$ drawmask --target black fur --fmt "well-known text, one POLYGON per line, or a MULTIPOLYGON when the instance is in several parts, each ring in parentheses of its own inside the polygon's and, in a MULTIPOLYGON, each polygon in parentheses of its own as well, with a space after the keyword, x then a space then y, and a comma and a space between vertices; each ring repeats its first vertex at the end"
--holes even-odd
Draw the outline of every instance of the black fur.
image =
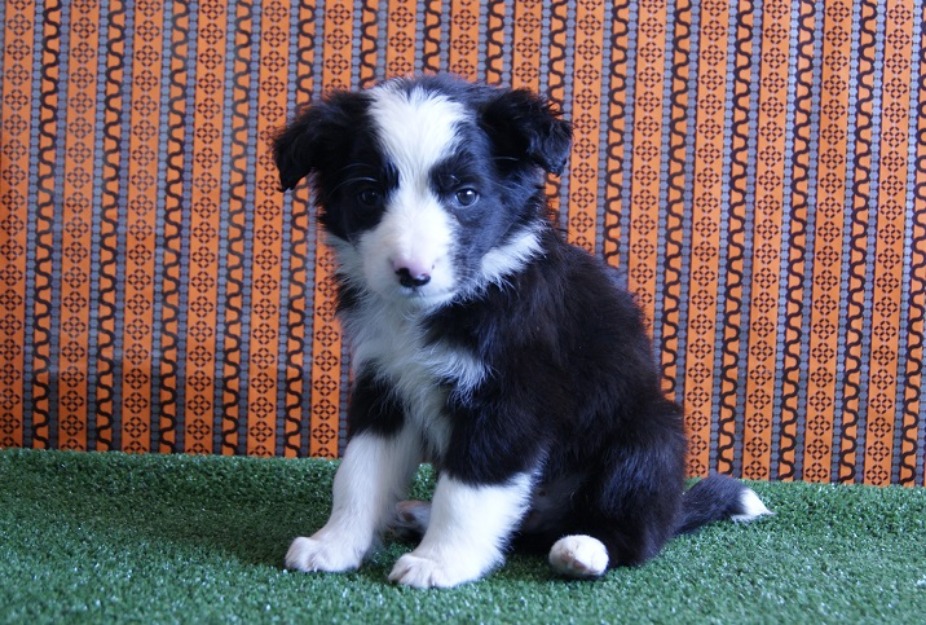
MULTIPOLYGON (((740 499, 745 489, 738 481, 707 479, 683 497, 686 447, 681 409, 662 395, 659 376, 638 307, 599 260, 566 243, 545 219, 543 171, 560 173, 568 155, 571 127, 531 93, 477 86, 444 77, 407 81, 406 88, 426 88, 463 103, 472 111, 472 122, 460 125, 461 149, 430 173, 435 195, 446 199, 462 181, 478 186, 483 200, 472 210, 456 210, 448 198, 447 209, 459 225, 456 264, 461 282, 460 295, 445 305, 423 312, 417 320, 426 346, 457 349, 473 355, 490 372, 476 388, 457 389, 452 378, 433 382, 445 396, 443 414, 433 418, 449 420, 450 442, 432 459, 439 470, 471 484, 500 484, 525 471, 537 473, 531 507, 515 537, 521 544, 546 549, 565 534, 589 534, 606 544, 612 565, 636 565, 654 556, 673 535, 743 512, 740 499), (480 283, 479 261, 489 252, 529 229, 538 231, 541 252, 502 282, 480 283)), ((381 155, 366 111, 367 95, 341 93, 305 111, 275 142, 276 159, 285 189, 310 173, 324 211, 322 220, 330 235, 347 243, 377 225, 382 206, 357 206, 356 189, 369 183, 385 198, 398 182, 391 174, 391 164, 381 155)), ((350 408, 351 432, 370 430, 384 436, 394 435, 404 424, 402 400, 374 368, 358 372, 350 408)), ((365 295, 361 280, 341 274, 340 314, 348 321, 376 300, 365 295)))

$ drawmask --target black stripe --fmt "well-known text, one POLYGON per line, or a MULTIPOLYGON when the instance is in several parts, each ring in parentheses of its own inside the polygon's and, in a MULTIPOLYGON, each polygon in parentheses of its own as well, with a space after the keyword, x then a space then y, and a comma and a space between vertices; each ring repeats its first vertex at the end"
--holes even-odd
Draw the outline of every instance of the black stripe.
POLYGON ((663 329, 660 339, 660 349, 664 357, 668 355, 668 361, 661 374, 663 386, 672 397, 676 394, 678 380, 667 376, 665 372, 679 363, 679 354, 673 343, 678 340, 680 332, 678 317, 681 311, 681 286, 683 233, 686 144, 686 134, 684 128, 687 118, 687 109, 683 101, 688 92, 688 81, 682 78, 682 70, 689 65, 691 47, 691 27, 692 5, 689 0, 680 0, 674 7, 673 21, 675 25, 672 48, 666 53, 673 57, 669 131, 669 162, 676 165, 674 173, 670 164, 667 182, 670 198, 665 207, 666 214, 673 219, 667 219, 666 224, 674 221, 675 225, 665 228, 666 251, 664 262, 666 278, 663 284, 663 310, 662 319, 663 329), (683 62, 676 62, 675 57, 679 51, 685 55, 683 62))
POLYGON ((102 184, 101 221, 106 224, 100 239, 101 257, 99 272, 100 279, 98 329, 99 340, 97 353, 100 364, 96 374, 95 399, 95 421, 94 436, 97 449, 107 450, 113 448, 115 386, 107 381, 115 376, 118 363, 109 353, 115 349, 117 324, 117 292, 118 278, 122 273, 119 266, 119 210, 126 198, 121 194, 120 181, 122 176, 120 139, 124 121, 122 109, 118 104, 125 96, 120 91, 122 84, 121 75, 125 70, 124 58, 117 50, 126 43, 126 7, 120 2, 117 9, 110 12, 106 21, 107 28, 116 33, 107 43, 107 68, 105 74, 105 82, 110 93, 104 100, 104 114, 109 120, 103 127, 104 145, 113 148, 104 154, 102 184))
POLYGON ((36 281, 33 352, 35 365, 32 375, 33 395, 31 405, 27 400, 26 411, 31 410, 33 419, 31 428, 33 445, 44 449, 52 446, 53 431, 46 435, 39 433, 46 428, 51 428, 52 416, 50 411, 40 405, 47 402, 51 407, 57 397, 57 385, 51 371, 53 334, 50 327, 53 321, 54 245, 55 198, 56 194, 55 169, 56 155, 58 147, 57 136, 58 113, 56 105, 59 92, 59 83, 48 78, 49 69, 60 68, 60 52, 51 42, 60 42, 62 3, 52 0, 45 7, 43 13, 43 24, 53 29, 50 35, 43 36, 42 59, 50 59, 43 67, 43 72, 39 106, 48 118, 39 126, 39 137, 48 143, 37 152, 40 171, 43 166, 47 173, 37 176, 36 245, 42 254, 36 254, 35 275, 41 279, 36 281), (49 351, 49 356, 41 355, 44 350, 49 351), (50 384, 43 381, 46 376, 50 379, 50 384))
POLYGON ((731 201, 729 207, 728 261, 727 268, 728 278, 724 287, 724 300, 723 333, 720 408, 718 416, 717 448, 716 453, 719 473, 731 474, 734 470, 734 456, 736 428, 737 381, 739 350, 735 347, 741 339, 743 272, 735 266, 745 261, 745 246, 735 241, 737 237, 745 237, 746 223, 745 213, 746 209, 748 155, 749 145, 749 108, 751 93, 749 74, 751 67, 751 56, 748 50, 751 41, 752 29, 745 24, 743 18, 747 15, 754 16, 754 3, 747 1, 744 10, 737 12, 734 68, 733 109, 743 114, 738 122, 733 125, 732 134, 739 141, 734 141, 730 157, 732 174, 730 180, 731 190, 735 190, 737 201, 731 201), (731 321, 733 316, 741 318, 736 324, 731 321), (723 392, 725 386, 733 390, 723 392))
POLYGON ((785 331, 785 338, 790 337, 783 346, 782 399, 781 404, 780 441, 777 460, 778 468, 777 479, 794 479, 796 475, 796 463, 785 458, 797 448, 796 430, 798 421, 801 368, 802 321, 804 314, 802 291, 804 282, 804 269, 808 224, 806 214, 809 198, 806 188, 810 185, 810 156, 813 73, 812 61, 815 47, 815 33, 813 25, 817 18, 815 6, 812 2, 801 3, 797 27, 799 32, 798 56, 809 60, 805 63, 797 62, 798 69, 795 79, 798 86, 794 103, 795 116, 801 115, 803 119, 794 125, 793 173, 790 191, 790 228, 788 236, 789 253, 786 304, 785 331), (791 252, 798 249, 797 255, 791 252))
POLYGON ((872 112, 874 92, 877 5, 869 2, 862 2, 860 9, 860 32, 870 35, 867 43, 859 45, 859 65, 865 68, 858 73, 857 82, 859 95, 855 106, 858 122, 856 126, 854 145, 862 147, 853 154, 853 169, 855 173, 852 185, 852 202, 850 252, 850 262, 853 257, 861 258, 860 262, 849 265, 849 289, 847 293, 847 322, 844 415, 839 444, 839 467, 847 472, 845 478, 839 477, 840 481, 853 482, 857 476, 858 429, 860 425, 862 388, 860 382, 853 381, 853 374, 861 374, 863 363, 861 357, 864 339, 861 321, 866 314, 864 303, 865 261, 868 232, 868 202, 871 180, 872 139, 865 134, 871 135, 874 123, 872 112), (850 436, 849 429, 855 429, 856 433, 850 436), (857 408, 849 407, 853 404, 860 404, 857 408))

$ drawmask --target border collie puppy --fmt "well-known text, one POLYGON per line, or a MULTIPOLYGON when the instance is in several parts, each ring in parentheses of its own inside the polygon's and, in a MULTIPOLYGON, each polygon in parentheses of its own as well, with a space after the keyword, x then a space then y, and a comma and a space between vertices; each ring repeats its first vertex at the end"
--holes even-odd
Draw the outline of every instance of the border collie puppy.
POLYGON ((420 544, 396 563, 389 580, 414 587, 449 587, 480 578, 501 562, 508 544, 543 549, 556 573, 574 577, 597 577, 613 566, 640 564, 656 555, 670 537, 719 519, 749 520, 769 512, 753 492, 731 478, 716 475, 701 481, 684 495, 686 441, 680 407, 665 399, 639 310, 602 262, 564 242, 545 217, 544 172, 561 173, 570 149, 571 127, 529 92, 476 85, 445 76, 391 80, 365 92, 337 92, 302 112, 275 140, 275 156, 285 190, 308 176, 321 208, 320 219, 338 259, 339 316, 352 347, 354 381, 349 411, 350 438, 333 484, 333 509, 328 523, 310 537, 295 538, 285 558, 286 567, 302 571, 343 571, 358 568, 383 531, 396 525, 421 532, 420 544), (401 502, 414 473, 422 461, 431 461, 440 473, 431 503, 401 502))

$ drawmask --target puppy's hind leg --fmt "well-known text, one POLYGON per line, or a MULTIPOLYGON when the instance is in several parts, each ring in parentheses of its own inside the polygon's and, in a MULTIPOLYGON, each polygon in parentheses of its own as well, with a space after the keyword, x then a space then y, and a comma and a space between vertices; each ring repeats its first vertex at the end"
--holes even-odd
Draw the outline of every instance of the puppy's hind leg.
POLYGON ((602 542, 592 536, 584 535, 570 535, 560 539, 554 544, 549 553, 548 559, 551 566, 555 572, 566 577, 579 578, 595 578, 604 574, 608 568, 609 558, 607 548, 602 542))
POLYGON ((406 500, 398 503, 395 508, 395 515, 388 529, 393 534, 401 540, 420 540, 427 530, 430 521, 431 511, 431 503, 418 500, 406 500))

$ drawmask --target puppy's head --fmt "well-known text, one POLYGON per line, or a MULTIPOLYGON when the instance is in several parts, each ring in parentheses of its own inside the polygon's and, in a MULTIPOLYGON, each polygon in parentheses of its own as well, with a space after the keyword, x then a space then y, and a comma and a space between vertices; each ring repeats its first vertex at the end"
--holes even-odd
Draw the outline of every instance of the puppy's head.
POLYGON ((339 92, 302 112, 275 140, 275 156, 284 189, 293 188, 303 177, 310 176, 322 212, 320 218, 338 252, 344 277, 354 286, 388 299, 413 302, 426 306, 439 305, 516 270, 537 248, 537 225, 543 217, 542 172, 560 173, 569 154, 570 126, 556 116, 546 104, 526 91, 498 89, 445 77, 430 77, 410 80, 393 80, 361 93, 339 92))

